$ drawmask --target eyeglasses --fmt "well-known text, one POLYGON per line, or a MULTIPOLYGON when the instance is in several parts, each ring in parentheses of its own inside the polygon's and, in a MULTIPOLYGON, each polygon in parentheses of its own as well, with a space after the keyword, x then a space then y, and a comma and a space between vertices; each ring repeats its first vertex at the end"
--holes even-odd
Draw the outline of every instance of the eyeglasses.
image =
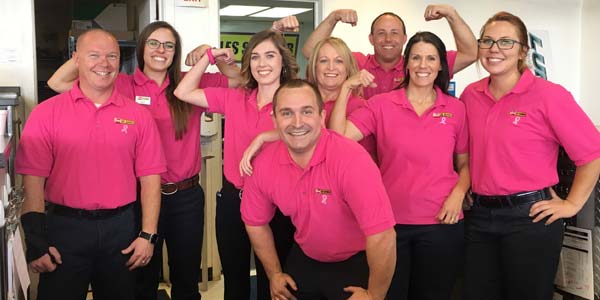
POLYGON ((492 48, 495 43, 499 47, 497 48, 504 50, 508 50, 513 48, 515 43, 523 45, 521 42, 515 40, 509 39, 504 38, 496 40, 495 40, 487 38, 483 39, 479 39, 477 40, 479 49, 488 49, 492 48))
POLYGON ((150 39, 146 40, 146 45, 151 49, 157 49, 162 45, 165 51, 174 51, 176 46, 176 44, 172 42, 168 41, 164 42, 160 42, 157 40, 153 39, 150 39))

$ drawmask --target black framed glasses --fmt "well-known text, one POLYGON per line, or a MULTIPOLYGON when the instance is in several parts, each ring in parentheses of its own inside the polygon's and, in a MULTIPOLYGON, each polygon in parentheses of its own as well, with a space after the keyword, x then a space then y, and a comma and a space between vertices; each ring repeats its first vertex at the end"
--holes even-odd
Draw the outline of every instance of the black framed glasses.
POLYGON ((150 39, 146 40, 146 45, 151 49, 157 49, 162 45, 165 51, 174 51, 176 46, 177 45, 173 42, 168 41, 164 42, 160 42, 157 40, 153 39, 150 39))
POLYGON ((511 39, 503 38, 496 40, 495 40, 488 38, 482 38, 484 39, 479 39, 477 40, 479 49, 488 49, 492 48, 495 43, 499 47, 497 48, 504 50, 508 50, 513 48, 515 44, 521 44, 522 46, 522 43, 516 40, 511 39))

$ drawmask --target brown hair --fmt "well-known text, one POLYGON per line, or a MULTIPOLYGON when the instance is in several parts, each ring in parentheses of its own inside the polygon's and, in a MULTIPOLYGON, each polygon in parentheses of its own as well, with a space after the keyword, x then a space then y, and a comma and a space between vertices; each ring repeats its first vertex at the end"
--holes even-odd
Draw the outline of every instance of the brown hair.
POLYGON ((370 33, 373 34, 374 34, 374 28, 375 24, 381 17, 386 16, 391 16, 397 19, 401 22, 403 30, 403 34, 406 35, 406 27, 404 22, 402 18, 396 14, 392 12, 384 12, 378 16, 373 20, 371 25, 371 29, 370 33))
POLYGON ((169 84, 165 91, 167 101, 169 105, 170 113, 175 133, 176 140, 180 140, 187 131, 187 124, 193 109, 191 104, 181 101, 173 94, 176 87, 181 80, 182 76, 180 68, 182 52, 181 39, 177 31, 169 23, 162 21, 157 21, 147 25, 139 35, 136 50, 138 67, 143 71, 145 65, 144 58, 144 54, 146 42, 150 35, 158 29, 165 28, 171 32, 175 39, 175 49, 173 59, 171 65, 167 68, 167 73, 169 80, 169 84))
POLYGON ((307 70, 307 80, 314 85, 318 85, 317 81, 316 72, 316 66, 318 62, 320 49, 326 44, 328 44, 334 48, 342 59, 346 68, 347 72, 347 76, 345 79, 349 78, 360 72, 356 61, 351 51, 343 40, 335 37, 329 37, 320 41, 316 44, 310 57, 308 61, 307 70))
MULTIPOLYGON (((529 48, 528 32, 526 27, 523 21, 518 17, 510 13, 503 11, 497 13, 490 17, 482 27, 480 33, 480 38, 482 38, 484 34, 485 30, 487 26, 494 22, 503 21, 508 23, 514 26, 516 30, 518 38, 522 51, 527 52, 529 48)), ((517 67, 521 74, 527 67, 525 58, 519 59, 517 67)))
POLYGON ((258 84, 252 75, 250 67, 252 52, 256 46, 266 40, 271 40, 279 52, 282 57, 282 70, 280 76, 280 83, 283 83, 290 79, 297 78, 298 66, 294 57, 286 45, 286 43, 282 35, 278 32, 270 30, 264 30, 253 35, 244 51, 242 58, 241 77, 242 75, 242 86, 248 89, 253 89, 258 87, 258 84))

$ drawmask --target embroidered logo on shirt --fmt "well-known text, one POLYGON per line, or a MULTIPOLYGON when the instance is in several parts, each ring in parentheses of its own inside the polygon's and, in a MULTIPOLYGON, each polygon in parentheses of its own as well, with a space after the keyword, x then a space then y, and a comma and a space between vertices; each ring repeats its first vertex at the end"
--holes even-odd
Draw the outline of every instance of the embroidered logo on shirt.
POLYGON ((124 124, 122 129, 121 130, 122 133, 127 134, 128 132, 127 133, 128 125, 126 124, 124 124))
POLYGON ((115 123, 118 124, 122 124, 131 125, 135 124, 135 121, 131 120, 124 119, 118 118, 115 117, 114 120, 115 123))
POLYGON ((315 191, 316 193, 321 195, 321 203, 325 205, 327 204, 328 195, 331 194, 331 190, 323 189, 316 188, 315 191))
POLYGON ((521 118, 526 116, 526 113, 524 112, 513 111, 509 112, 510 117, 511 116, 515 116, 514 117, 512 124, 517 125, 518 125, 519 122, 521 118))
POLYGON ((433 117, 436 118, 441 118, 440 123, 438 124, 446 125, 447 118, 449 118, 453 117, 453 114, 448 112, 442 112, 440 113, 433 113, 433 117))
POLYGON ((139 104, 146 105, 150 105, 151 103, 151 97, 145 96, 136 96, 135 98, 135 102, 139 104))

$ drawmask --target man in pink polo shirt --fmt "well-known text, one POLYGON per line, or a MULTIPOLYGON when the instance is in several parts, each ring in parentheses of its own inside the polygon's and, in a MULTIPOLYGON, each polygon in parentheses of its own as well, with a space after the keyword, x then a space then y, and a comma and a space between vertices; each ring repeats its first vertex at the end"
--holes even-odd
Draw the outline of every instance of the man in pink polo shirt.
POLYGON ((41 273, 38 289, 38 299, 85 299, 89 284, 93 286, 94 299, 134 299, 134 276, 131 270, 146 264, 152 256, 153 244, 156 240, 157 220, 160 207, 160 174, 167 170, 155 123, 147 110, 122 96, 114 84, 119 68, 119 50, 116 39, 109 33, 96 29, 81 34, 74 57, 80 77, 71 90, 49 99, 36 107, 32 112, 26 124, 17 154, 16 172, 23 175, 25 195, 21 219, 27 243, 27 259, 33 271, 41 273), (132 205, 136 198, 136 178, 140 181, 143 211, 141 232, 137 233, 132 205))
MULTIPOLYGON (((385 12, 375 18, 371 25, 371 31, 369 35, 369 41, 374 49, 374 54, 366 55, 360 52, 352 52, 360 69, 365 69, 375 76, 376 87, 367 87, 363 88, 365 100, 375 95, 391 91, 402 82, 404 74, 402 51, 407 39, 405 24, 401 17, 391 12, 385 12)), ((467 67, 477 59, 477 43, 471 30, 453 7, 449 5, 428 5, 425 10, 424 17, 426 21, 430 21, 445 18, 448 22, 455 39, 457 51, 447 51, 447 57, 448 64, 452 75, 467 67)), ((308 58, 318 42, 331 35, 336 25, 339 21, 356 26, 358 19, 356 11, 351 9, 339 9, 330 13, 311 34, 305 43, 302 50, 304 56, 308 58)))
POLYGON ((253 175, 247 179, 242 199, 241 212, 254 249, 261 261, 270 279, 272 297, 279 299, 364 299, 379 300, 385 297, 395 267, 395 234, 393 228, 395 223, 388 198, 378 170, 368 154, 360 145, 324 128, 323 102, 316 88, 304 80, 291 80, 281 85, 273 99, 274 119, 282 140, 267 145, 256 158, 253 175), (283 273, 281 263, 276 255, 273 238, 269 224, 277 206, 284 215, 290 216, 296 229, 294 237, 295 243, 288 257, 283 273))

